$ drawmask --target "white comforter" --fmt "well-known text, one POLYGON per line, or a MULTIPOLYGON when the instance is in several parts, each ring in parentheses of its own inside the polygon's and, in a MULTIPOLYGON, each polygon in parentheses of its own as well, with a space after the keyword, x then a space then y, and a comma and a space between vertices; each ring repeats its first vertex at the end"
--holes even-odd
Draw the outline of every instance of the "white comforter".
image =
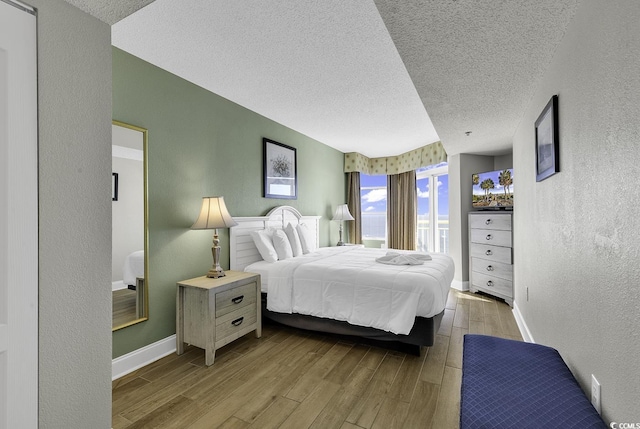
POLYGON ((382 249, 370 249, 349 246, 345 247, 322 248, 310 254, 273 263, 269 270, 267 308, 274 312, 297 313, 345 321, 355 325, 372 327, 398 334, 409 334, 416 316, 431 317, 439 313, 444 309, 451 282, 454 275, 454 265, 450 256, 442 254, 431 254, 432 260, 420 265, 387 265, 376 262, 375 259, 385 255, 387 251, 382 249))

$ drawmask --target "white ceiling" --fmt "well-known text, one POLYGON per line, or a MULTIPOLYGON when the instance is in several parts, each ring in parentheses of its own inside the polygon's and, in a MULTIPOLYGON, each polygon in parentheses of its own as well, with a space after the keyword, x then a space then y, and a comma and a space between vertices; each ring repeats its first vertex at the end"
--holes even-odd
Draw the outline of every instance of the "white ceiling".
POLYGON ((501 154, 511 152, 511 137, 576 8, 578 0, 359 0, 354 1, 212 0, 66 0, 111 25, 113 45, 260 114, 344 152, 356 151, 371 157, 396 155, 441 139, 449 155, 459 153, 501 154))

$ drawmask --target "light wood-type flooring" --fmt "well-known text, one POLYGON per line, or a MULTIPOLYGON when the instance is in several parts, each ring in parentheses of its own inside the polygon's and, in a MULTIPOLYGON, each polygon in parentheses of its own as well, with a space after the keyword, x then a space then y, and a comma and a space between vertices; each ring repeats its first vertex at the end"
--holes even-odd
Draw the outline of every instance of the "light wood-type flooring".
POLYGON ((203 350, 190 346, 181 357, 173 354, 113 382, 113 428, 259 428, 320 428, 358 429, 363 428, 457 428, 459 420, 462 346, 463 334, 479 333, 522 340, 509 305, 486 296, 451 290, 444 317, 434 346, 423 349, 420 357, 340 340, 335 338, 270 324, 264 324, 261 340, 250 334, 217 351, 214 365, 205 367, 203 350))
POLYGON ((120 326, 136 319, 136 290, 120 289, 112 292, 113 301, 112 302, 112 327, 120 326))

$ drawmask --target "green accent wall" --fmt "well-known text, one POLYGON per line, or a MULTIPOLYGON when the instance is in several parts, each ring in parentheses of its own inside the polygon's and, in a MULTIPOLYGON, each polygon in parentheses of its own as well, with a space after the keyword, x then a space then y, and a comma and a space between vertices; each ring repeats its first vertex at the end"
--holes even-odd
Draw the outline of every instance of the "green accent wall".
MULTIPOLYGON (((320 246, 327 246, 338 240, 338 225, 330 220, 336 205, 346 203, 345 176, 343 169, 343 153, 260 115, 118 49, 113 47, 113 119, 148 129, 148 252, 149 320, 113 333, 113 358, 118 357, 175 334, 175 312, 176 282, 205 274, 211 265, 212 230, 189 230, 198 215, 203 196, 222 195, 232 216, 262 216, 277 205, 291 205, 306 215, 321 215, 320 246), (264 136, 297 149, 298 185, 298 200, 267 199, 262 197, 262 140, 264 136)), ((223 268, 228 268, 229 260, 228 230, 220 230, 223 268)))

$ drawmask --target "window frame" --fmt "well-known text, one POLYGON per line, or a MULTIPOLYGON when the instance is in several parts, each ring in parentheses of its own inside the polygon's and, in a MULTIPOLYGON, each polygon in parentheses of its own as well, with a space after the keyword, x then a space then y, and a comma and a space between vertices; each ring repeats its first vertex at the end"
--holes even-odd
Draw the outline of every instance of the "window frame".
POLYGON ((444 252, 440 245, 438 222, 438 214, 439 204, 437 180, 438 177, 444 175, 448 175, 448 163, 432 168, 428 168, 420 171, 416 170, 416 188, 418 180, 428 179, 429 199, 429 228, 426 252, 444 252))

